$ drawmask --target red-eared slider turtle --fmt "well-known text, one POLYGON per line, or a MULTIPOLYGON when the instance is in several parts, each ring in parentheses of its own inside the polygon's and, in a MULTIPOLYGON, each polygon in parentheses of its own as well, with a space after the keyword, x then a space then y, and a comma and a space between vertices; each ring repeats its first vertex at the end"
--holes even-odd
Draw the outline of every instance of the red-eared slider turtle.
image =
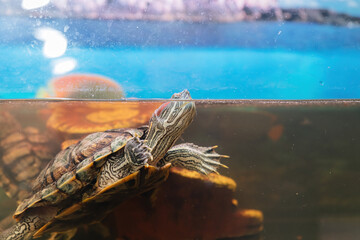
POLYGON ((0 234, 0 240, 24 239, 54 232, 58 233, 70 231, 80 224, 86 224, 101 220, 105 216, 123 201, 131 197, 150 190, 156 187, 167 178, 171 166, 176 166, 206 174, 216 172, 217 167, 222 165, 219 160, 224 156, 216 153, 212 147, 200 147, 191 143, 186 143, 173 146, 176 141, 192 121, 196 113, 195 106, 188 91, 184 91, 173 95, 170 102, 165 103, 156 110, 151 118, 148 126, 132 129, 117 129, 91 134, 76 144, 70 146, 58 154, 39 175, 34 184, 32 197, 24 200, 17 208, 14 217, 18 222, 12 227, 0 234))

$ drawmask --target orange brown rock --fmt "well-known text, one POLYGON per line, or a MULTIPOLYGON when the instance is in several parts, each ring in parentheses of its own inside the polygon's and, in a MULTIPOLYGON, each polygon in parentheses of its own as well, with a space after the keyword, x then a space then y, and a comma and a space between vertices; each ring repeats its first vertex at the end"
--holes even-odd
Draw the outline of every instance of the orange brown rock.
POLYGON ((71 74, 55 78, 50 80, 47 87, 40 89, 36 97, 47 98, 64 98, 87 99, 118 99, 124 97, 123 91, 120 85, 113 80, 109 78, 103 76, 91 74, 71 74))
POLYGON ((0 161, 0 187, 2 187, 8 196, 16 200, 20 200, 27 196, 31 190, 32 181, 39 173, 44 165, 53 157, 58 150, 50 137, 47 133, 41 133, 36 127, 29 127, 23 128, 14 116, 10 112, 4 111, 0 111, 0 161))
POLYGON ((162 104, 159 102, 70 102, 63 104, 53 104, 52 109, 53 110, 51 115, 47 122, 47 127, 66 134, 86 134, 94 132, 104 131, 109 129, 135 127, 140 126, 147 123, 155 110, 162 104))
POLYGON ((116 222, 116 236, 121 237, 118 239, 155 239, 159 240, 166 239, 213 239, 244 236, 259 233, 262 229, 263 217, 261 212, 257 210, 239 210, 233 200, 233 192, 236 186, 235 182, 231 179, 220 175, 212 174, 208 176, 198 175, 198 173, 186 170, 182 170, 174 168, 171 172, 167 181, 157 189, 152 197, 146 196, 140 196, 121 205, 116 211, 112 221, 116 222))
MULTIPOLYGON (((118 128, 136 127, 147 123, 155 109, 159 107, 162 103, 156 102, 151 103, 147 102, 109 102, 70 101, 66 102, 56 102, 51 104, 50 110, 41 112, 42 116, 47 118, 47 127, 63 134, 73 136, 64 139, 73 138, 77 134, 76 138, 81 138, 81 135, 118 128)), ((47 88, 43 88, 40 92, 39 97, 65 98, 78 99, 119 99, 125 97, 121 86, 113 80, 103 76, 88 74, 71 74, 50 80, 47 88)))

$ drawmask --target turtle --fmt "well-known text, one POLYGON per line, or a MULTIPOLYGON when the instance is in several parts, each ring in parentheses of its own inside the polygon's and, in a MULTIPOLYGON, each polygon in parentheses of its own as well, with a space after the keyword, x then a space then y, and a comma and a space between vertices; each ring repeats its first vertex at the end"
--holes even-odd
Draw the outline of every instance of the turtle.
POLYGON ((147 126, 136 128, 115 129, 94 133, 87 136, 79 142, 59 152, 55 157, 42 171, 34 182, 32 196, 22 201, 17 208, 14 214, 17 223, 0 234, 0 240, 27 239, 53 233, 64 233, 70 235, 79 224, 90 224, 101 220, 121 203, 130 198, 153 189, 166 180, 172 166, 193 170, 206 175, 210 173, 216 173, 219 166, 227 167, 219 161, 229 156, 217 154, 214 147, 203 147, 190 143, 174 144, 193 120, 196 114, 195 102, 191 98, 190 93, 185 90, 173 95, 170 100, 155 110, 147 126))

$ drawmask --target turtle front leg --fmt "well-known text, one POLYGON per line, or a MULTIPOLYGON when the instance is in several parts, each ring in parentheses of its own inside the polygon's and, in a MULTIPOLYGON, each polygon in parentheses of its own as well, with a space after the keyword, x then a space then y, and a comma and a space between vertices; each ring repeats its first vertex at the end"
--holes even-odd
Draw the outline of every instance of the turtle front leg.
POLYGON ((217 173, 217 168, 220 166, 227 168, 228 167, 220 163, 220 158, 228 158, 228 156, 218 154, 214 149, 217 147, 201 147, 191 143, 185 143, 183 144, 176 145, 169 150, 161 161, 158 162, 158 165, 161 166, 169 162, 174 166, 182 167, 189 170, 193 170, 201 173, 206 175, 210 173, 217 173))
POLYGON ((145 144, 145 142, 136 137, 134 138, 129 140, 126 145, 125 148, 124 153, 125 163, 129 164, 134 171, 136 171, 153 159, 153 157, 151 153, 152 149, 145 144))
POLYGON ((144 166, 153 159, 151 152, 151 148, 148 147, 143 141, 136 137, 134 137, 127 142, 123 153, 118 153, 109 157, 102 168, 98 181, 97 186, 101 189, 111 185, 120 179, 125 177, 137 171, 144 166))

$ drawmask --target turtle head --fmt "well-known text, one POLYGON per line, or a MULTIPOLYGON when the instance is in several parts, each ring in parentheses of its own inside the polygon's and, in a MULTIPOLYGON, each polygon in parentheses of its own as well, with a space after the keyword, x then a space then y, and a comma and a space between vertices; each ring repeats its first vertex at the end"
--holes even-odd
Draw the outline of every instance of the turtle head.
POLYGON ((192 100, 190 94, 187 90, 185 90, 179 93, 175 93, 170 100, 170 101, 163 104, 156 110, 150 120, 150 125, 146 139, 148 145, 152 150, 153 161, 150 164, 154 165, 162 158, 193 120, 196 113, 195 103, 192 100))

